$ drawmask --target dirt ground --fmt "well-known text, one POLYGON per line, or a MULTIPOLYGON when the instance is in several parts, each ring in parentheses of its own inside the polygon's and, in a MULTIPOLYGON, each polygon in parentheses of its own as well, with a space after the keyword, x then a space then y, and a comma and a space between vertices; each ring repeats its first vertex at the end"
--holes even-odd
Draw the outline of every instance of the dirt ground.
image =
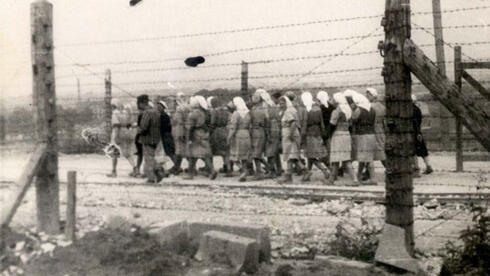
MULTIPOLYGON (((357 203, 346 200, 339 200, 320 202, 287 198, 282 199, 257 196, 250 189, 230 190, 225 185, 236 183, 236 179, 219 177, 215 182, 224 185, 199 187, 167 185, 165 183, 175 183, 181 180, 177 177, 167 179, 159 186, 145 186, 141 180, 131 179, 125 176, 130 172, 130 165, 120 160, 119 177, 115 179, 105 177, 110 167, 110 160, 101 155, 61 155, 59 159, 61 214, 64 220, 66 197, 66 171, 77 170, 77 216, 78 236, 83 240, 90 231, 100 230, 100 225, 105 222, 112 216, 121 216, 143 226, 158 222, 179 220, 255 224, 261 224, 270 227, 274 260, 289 259, 298 257, 298 252, 313 250, 322 254, 329 254, 328 242, 335 238, 336 227, 338 223, 355 227, 361 223, 361 218, 368 220, 371 225, 381 228, 384 222, 384 207, 371 202, 357 203)), ((418 205, 415 209, 415 226, 416 246, 418 250, 430 254, 441 249, 448 240, 457 240, 459 232, 471 222, 471 216, 465 207, 460 203, 432 208, 418 205)), ((489 176, 488 162, 465 162, 465 168, 470 172, 460 173, 449 172, 454 166, 454 156, 440 155, 431 157, 436 173, 415 180, 415 192, 490 192, 489 183, 483 183, 477 179, 489 176), (484 188, 477 189, 477 184, 484 188)), ((4 154, 0 160, 0 202, 4 202, 14 188, 12 182, 20 175, 29 155, 13 154, 4 154)), ((34 228, 36 223, 35 200, 35 192, 32 187, 27 194, 11 225, 14 230, 21 231, 34 228)), ((377 170, 378 185, 350 189, 369 189, 376 191, 384 189, 383 170, 378 163, 377 170)), ((315 172, 311 186, 321 185, 319 181, 320 173, 315 172)), ((249 182, 251 186, 267 184, 273 185, 271 181, 249 182)), ((194 182, 210 183, 206 178, 197 178, 194 182)))

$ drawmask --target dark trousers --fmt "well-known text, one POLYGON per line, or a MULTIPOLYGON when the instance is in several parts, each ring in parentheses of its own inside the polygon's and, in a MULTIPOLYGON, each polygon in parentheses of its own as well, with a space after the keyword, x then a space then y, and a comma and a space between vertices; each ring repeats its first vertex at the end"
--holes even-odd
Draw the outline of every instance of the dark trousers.
POLYGON ((143 147, 144 168, 144 171, 147 177, 148 182, 149 181, 156 181, 156 161, 155 159, 156 145, 148 145, 144 144, 143 147))

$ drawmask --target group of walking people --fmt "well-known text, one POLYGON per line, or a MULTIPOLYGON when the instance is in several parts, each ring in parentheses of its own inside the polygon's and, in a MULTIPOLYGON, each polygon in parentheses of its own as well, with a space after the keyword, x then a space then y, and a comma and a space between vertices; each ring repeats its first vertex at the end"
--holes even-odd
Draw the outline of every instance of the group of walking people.
MULTIPOLYGON (((164 101, 150 102, 148 95, 140 95, 137 99, 139 113, 137 122, 132 124, 127 108, 114 106, 113 115, 113 132, 111 143, 128 145, 134 138, 136 146, 138 159, 134 162, 126 145, 121 147, 121 151, 134 168, 130 176, 147 178, 147 182, 158 183, 166 173, 155 163, 155 153, 157 146, 161 141, 165 154, 172 160, 173 166, 167 173, 178 175, 182 173, 184 179, 192 179, 199 174, 205 174, 211 179, 216 179, 218 172, 215 168, 213 157, 222 156, 223 166, 219 171, 226 177, 233 176, 234 167, 239 167, 241 181, 277 178, 277 182, 283 184, 292 183, 294 174, 301 176, 301 181, 306 182, 311 180, 313 166, 322 172, 322 182, 328 185, 333 185, 338 177, 345 173, 353 180, 346 185, 375 184, 373 162, 379 160, 385 166, 385 120, 386 108, 377 98, 379 93, 373 88, 368 88, 364 93, 348 90, 336 93, 331 98, 326 91, 319 91, 315 97, 309 92, 303 92, 298 96, 290 90, 283 95, 279 92, 271 94, 262 89, 256 90, 247 103, 242 97, 234 97, 231 102, 221 104, 219 99, 215 97, 192 96, 187 102, 182 92, 176 95, 175 102, 175 111, 170 115, 168 105, 164 101), (204 168, 196 168, 199 158, 204 162, 204 168), (182 170, 182 162, 186 158, 188 165, 187 170, 182 170), (353 170, 352 161, 358 161, 357 171, 353 170), (139 169, 144 159, 144 173, 140 174, 139 169), (137 130, 136 139, 131 134, 131 129, 137 130), (283 160, 287 165, 283 171, 283 160)), ((431 173, 432 169, 428 161, 428 154, 420 132, 421 114, 419 109, 420 116, 413 120, 416 131, 417 154, 422 153, 427 166, 425 173, 431 173)), ((117 158, 113 158, 113 172, 108 176, 116 176, 117 158)))

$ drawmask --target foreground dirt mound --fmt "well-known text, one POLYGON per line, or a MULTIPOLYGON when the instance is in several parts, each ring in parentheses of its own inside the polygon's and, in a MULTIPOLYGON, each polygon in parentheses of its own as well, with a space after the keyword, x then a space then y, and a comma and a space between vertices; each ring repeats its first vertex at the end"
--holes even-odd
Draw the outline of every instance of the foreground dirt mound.
POLYGON ((148 233, 138 228, 133 228, 130 230, 104 229, 97 232, 89 233, 86 235, 75 244, 64 248, 58 248, 54 251, 52 256, 45 255, 37 259, 25 267, 26 275, 141 275, 184 275, 189 262, 189 257, 174 254, 169 250, 159 245, 156 241, 149 237, 148 233))

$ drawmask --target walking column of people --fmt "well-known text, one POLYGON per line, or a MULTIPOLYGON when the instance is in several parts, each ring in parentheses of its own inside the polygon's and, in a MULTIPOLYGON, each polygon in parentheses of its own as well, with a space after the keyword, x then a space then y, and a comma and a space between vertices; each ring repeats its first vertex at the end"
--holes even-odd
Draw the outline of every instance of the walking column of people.
MULTIPOLYGON (((326 185, 335 185, 338 178, 347 173, 352 180, 341 185, 376 185, 373 161, 379 161, 385 166, 385 122, 386 108, 378 99, 378 92, 373 88, 367 88, 364 94, 351 90, 334 93, 331 98, 326 91, 319 91, 315 97, 306 90, 298 97, 292 92, 270 94, 262 88, 254 92, 248 103, 241 97, 234 97, 231 102, 225 103, 217 97, 192 96, 187 102, 183 93, 175 95, 174 112, 170 112, 169 107, 165 101, 150 102, 148 95, 141 95, 137 98, 138 120, 133 122, 129 105, 113 105, 113 112, 111 145, 118 147, 134 169, 129 176, 146 178, 148 183, 157 183, 170 174, 181 175, 183 179, 193 179, 201 174, 215 180, 220 172, 226 177, 232 177, 234 166, 239 168, 239 181, 255 181, 275 178, 280 185, 294 183, 293 175, 301 176, 300 182, 311 181, 313 166, 322 172, 322 182, 326 185), (161 141, 164 154, 172 161, 173 165, 167 172, 155 162, 155 152, 161 141), (213 162, 215 155, 222 158, 223 167, 217 171, 213 162), (136 148, 137 162, 133 161, 130 150, 133 136, 136 148), (197 168, 198 159, 203 161, 205 167, 197 168), (140 166, 144 160, 144 173, 140 174, 140 166), (187 161, 187 169, 182 168, 183 160, 187 161), (356 173, 353 166, 355 160, 358 164, 356 173), (287 170, 283 171, 282 161, 286 163, 287 170)), ((422 117, 414 96, 414 139, 416 143, 414 151, 413 176, 420 177, 417 156, 423 157, 426 165, 425 174, 432 173, 427 150, 420 128, 422 117)), ((120 155, 114 155, 111 177, 117 177, 117 159, 120 155)))

